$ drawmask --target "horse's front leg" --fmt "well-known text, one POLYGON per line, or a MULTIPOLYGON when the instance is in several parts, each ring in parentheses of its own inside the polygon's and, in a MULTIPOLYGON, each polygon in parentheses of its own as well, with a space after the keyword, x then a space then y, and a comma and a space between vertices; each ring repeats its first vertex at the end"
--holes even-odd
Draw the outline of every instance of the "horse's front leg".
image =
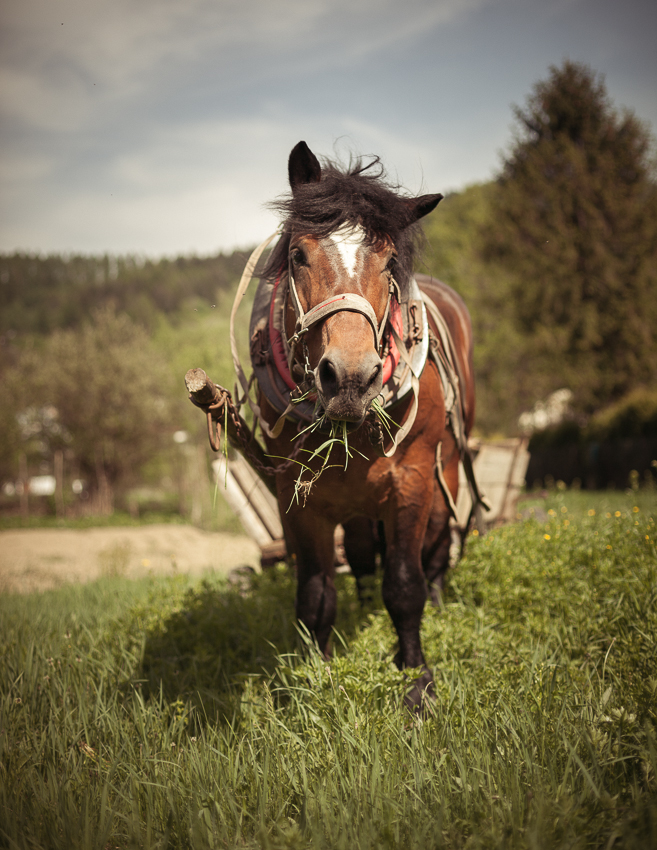
POLYGON ((344 533, 344 544, 345 554, 352 573, 356 581, 359 600, 362 606, 372 602, 373 596, 373 587, 372 580, 376 573, 376 553, 382 549, 382 542, 378 538, 376 522, 366 517, 355 517, 343 523, 344 533))
POLYGON ((335 524, 306 507, 296 513, 288 524, 287 536, 296 555, 297 579, 296 612, 298 620, 304 624, 315 638, 321 652, 327 656, 331 631, 335 621, 337 608, 337 596, 334 580, 334 534, 335 524))
POLYGON ((404 702, 410 708, 417 708, 421 704, 423 693, 433 694, 431 674, 426 664, 421 645, 420 626, 427 595, 427 589, 421 561, 422 545, 432 502, 431 476, 424 477, 418 473, 408 476, 404 486, 400 488, 385 522, 386 546, 385 568, 382 589, 383 600, 390 615, 399 639, 399 648, 395 661, 400 669, 421 667, 425 671, 415 682, 404 702))

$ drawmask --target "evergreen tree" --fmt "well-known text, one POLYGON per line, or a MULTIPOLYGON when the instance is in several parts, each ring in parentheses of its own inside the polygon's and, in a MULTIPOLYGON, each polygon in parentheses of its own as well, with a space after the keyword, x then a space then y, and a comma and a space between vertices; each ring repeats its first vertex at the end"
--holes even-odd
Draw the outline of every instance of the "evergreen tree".
MULTIPOLYGON (((548 80, 537 83, 524 108, 516 108, 517 131, 515 141, 503 167, 492 203, 492 217, 486 233, 486 256, 509 270, 511 310, 526 343, 517 364, 524 378, 531 372, 535 398, 565 385, 573 389, 579 409, 589 413, 637 387, 657 381, 657 192, 648 129, 630 112, 617 113, 610 102, 602 78, 583 65, 567 61, 560 67, 551 67, 548 80)), ((525 409, 536 398, 522 399, 525 409)))
POLYGON ((463 297, 471 315, 475 343, 474 352, 474 367, 476 382, 476 413, 475 426, 479 434, 498 436, 515 432, 518 414, 523 408, 521 400, 533 386, 532 377, 521 374, 517 364, 524 362, 520 352, 526 343, 524 335, 519 332, 509 307, 510 302, 508 274, 504 269, 482 257, 482 234, 489 226, 492 217, 491 208, 497 189, 495 182, 470 186, 461 192, 448 194, 435 213, 428 217, 425 226, 427 244, 422 271, 427 271, 451 286, 463 297))

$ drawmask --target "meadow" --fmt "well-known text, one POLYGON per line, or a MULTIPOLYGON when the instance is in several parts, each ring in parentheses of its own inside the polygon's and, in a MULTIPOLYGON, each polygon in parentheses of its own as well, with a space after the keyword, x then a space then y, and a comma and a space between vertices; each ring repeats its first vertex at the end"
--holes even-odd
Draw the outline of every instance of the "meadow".
POLYGON ((483 537, 471 536, 439 608, 427 607, 423 625, 424 651, 435 672, 436 698, 418 718, 403 711, 402 700, 410 679, 392 665, 395 635, 377 596, 371 610, 359 609, 351 576, 339 576, 340 613, 331 661, 323 660, 293 622, 294 581, 284 566, 236 585, 209 574, 203 581, 111 578, 36 595, 0 597, 0 845, 10 848, 272 848, 647 848, 657 846, 657 498, 654 491, 589 493, 554 490, 545 501, 522 502, 523 518, 483 537))

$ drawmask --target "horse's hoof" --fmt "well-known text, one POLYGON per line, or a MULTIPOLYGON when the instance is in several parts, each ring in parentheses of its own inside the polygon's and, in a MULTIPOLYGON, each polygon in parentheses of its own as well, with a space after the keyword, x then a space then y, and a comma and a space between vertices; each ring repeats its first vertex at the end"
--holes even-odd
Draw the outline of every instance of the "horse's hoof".
POLYGON ((404 706, 407 710, 416 715, 422 714, 428 702, 432 702, 436 699, 435 692, 433 685, 433 678, 429 670, 425 670, 425 672, 416 680, 404 699, 404 706))
POLYGON ((440 609, 443 607, 442 598, 442 588, 437 582, 430 585, 429 590, 429 599, 432 606, 440 609))

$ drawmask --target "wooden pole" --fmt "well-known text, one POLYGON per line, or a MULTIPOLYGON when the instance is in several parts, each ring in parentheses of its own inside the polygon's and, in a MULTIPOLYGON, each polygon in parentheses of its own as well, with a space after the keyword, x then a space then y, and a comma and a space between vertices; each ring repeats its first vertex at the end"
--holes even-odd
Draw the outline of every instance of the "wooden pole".
MULTIPOLYGON (((273 465, 244 419, 239 415, 240 430, 243 438, 248 445, 248 451, 245 447, 243 441, 239 435, 235 424, 230 414, 227 418, 227 427, 228 437, 231 445, 239 451, 265 484, 272 494, 276 496, 275 476, 264 474, 257 464, 263 467, 273 469, 273 465)), ((222 402, 226 391, 210 380, 204 370, 198 368, 188 370, 185 376, 185 383, 191 399, 198 405, 205 407, 222 402)), ((225 419, 223 409, 218 409, 216 415, 213 411, 213 419, 223 425, 225 419)))
POLYGON ((231 469, 226 467, 226 460, 222 455, 213 465, 217 484, 221 493, 237 516, 245 530, 249 535, 261 548, 272 543, 272 535, 253 506, 249 498, 242 489, 231 469))

